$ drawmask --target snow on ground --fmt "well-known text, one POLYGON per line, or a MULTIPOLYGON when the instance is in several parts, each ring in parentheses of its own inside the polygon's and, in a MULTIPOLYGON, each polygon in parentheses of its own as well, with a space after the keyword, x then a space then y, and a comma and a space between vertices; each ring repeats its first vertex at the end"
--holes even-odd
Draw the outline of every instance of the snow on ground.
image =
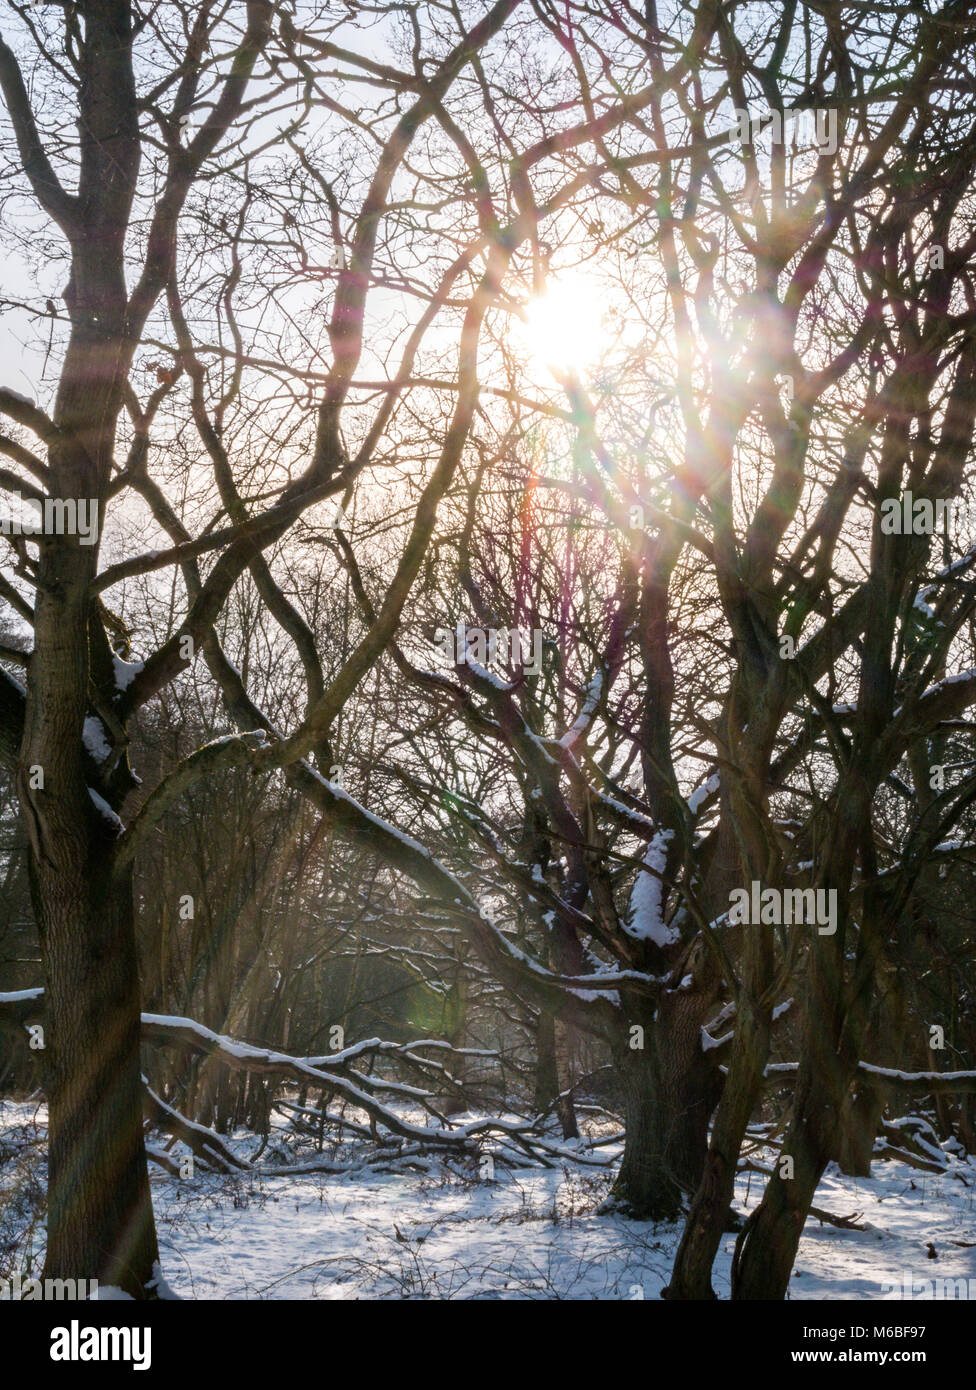
MULTIPOLYGON (((198 1176, 183 1182, 154 1170, 152 1182, 165 1278, 178 1297, 201 1299, 657 1299, 666 1282, 679 1230, 597 1213, 612 1174, 566 1161, 555 1169, 507 1170, 497 1163, 495 1181, 482 1181, 473 1163, 430 1163, 430 1171, 358 1172, 350 1174, 198 1176)), ((903 1280, 933 1280, 970 1280, 969 1293, 976 1297, 976 1164, 949 1157, 946 1175, 925 1174, 895 1161, 876 1162, 871 1180, 848 1179, 831 1168, 820 1186, 815 1205, 837 1216, 859 1213, 867 1229, 856 1232, 808 1221, 791 1283, 793 1299, 864 1299, 903 1297, 903 1280)), ((16 1140, 35 1107, 0 1102, 0 1278, 27 1266, 24 1245, 12 1239, 11 1222, 24 1228, 28 1203, 16 1197, 27 1180, 16 1140)), ((713 1279, 719 1298, 727 1298, 734 1234, 724 1236, 713 1279)), ((763 1175, 743 1172, 738 1185, 737 1206, 750 1211, 762 1194, 763 1175)), ((36 1226, 30 1239, 37 1257, 43 1235, 36 1226)), ((237 1141, 239 1153, 254 1152, 255 1140, 237 1141)))

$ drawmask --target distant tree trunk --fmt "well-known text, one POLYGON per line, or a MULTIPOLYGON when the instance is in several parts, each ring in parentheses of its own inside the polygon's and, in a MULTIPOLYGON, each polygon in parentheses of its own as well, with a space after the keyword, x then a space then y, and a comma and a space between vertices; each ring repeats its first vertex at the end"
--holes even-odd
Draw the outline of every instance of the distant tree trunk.
POLYGON ((547 1111, 554 1105, 564 1139, 579 1138, 579 1132, 574 1103, 570 1091, 573 1081, 569 1047, 571 1035, 569 1027, 544 1010, 539 1015, 536 1031, 536 1045, 537 1051, 534 1096, 534 1108, 539 1113, 547 1111))
MULTIPOLYGON (((454 976, 445 1005, 448 1039, 452 1047, 460 1049, 464 1047, 467 1027, 467 982, 462 959, 458 959, 454 976)), ((468 1108, 469 1102, 464 1090, 466 1079, 466 1058, 454 1056, 451 1060, 451 1072, 461 1088, 460 1094, 453 1086, 446 1092, 443 1105, 445 1115, 449 1116, 462 1113, 468 1108)))
POLYGON ((215 1126, 219 1133, 230 1134, 234 1126, 239 1095, 239 1082, 237 1077, 232 1077, 222 1069, 217 1078, 215 1102, 215 1126))
POLYGON ((534 1100, 534 1109, 539 1115, 548 1110, 559 1094, 559 1081, 556 1057, 554 1016, 543 1008, 538 1015, 535 1035, 536 1047, 536 1058, 534 1100))
MULTIPOLYGON (((573 1070, 571 1057, 573 1028, 568 1020, 556 1017, 544 1010, 540 1015, 538 1042, 540 1050, 536 1081, 537 1108, 540 1112, 548 1109, 554 1101, 563 1139, 579 1138, 579 1132, 571 1090, 573 1082, 573 1070)), ((547 958, 549 965, 571 972, 580 967, 576 958, 561 949, 559 942, 550 942, 547 958)))
POLYGON ((844 1174, 855 1177, 870 1177, 874 1143, 886 1102, 885 1093, 859 1080, 846 1097, 841 1113, 837 1163, 844 1174))
POLYGON ((580 1137, 572 1091, 575 1078, 575 1070, 573 1062, 573 1026, 557 1018, 555 1025, 555 1043, 558 1079, 558 1097, 556 1110, 560 1123, 563 1139, 575 1139, 580 1137))
MULTIPOLYGON (((945 1141, 954 1135, 956 1127, 954 1121, 954 1106, 948 1097, 941 1093, 937 1093, 933 1098, 936 1117, 936 1130, 941 1140, 945 1141)), ((929 1045, 926 1049, 928 1068, 933 1071, 940 1071, 940 1062, 937 1054, 929 1045)))
MULTIPOLYGON (((875 1140, 888 1099, 887 1093, 860 1074, 844 1100, 836 1160, 842 1172, 850 1176, 869 1178, 875 1140)), ((871 1060, 898 1065, 903 1060, 909 1024, 908 1000, 903 971, 880 963, 877 972, 879 995, 864 1038, 864 1052, 871 1060)), ((936 1070, 933 1060, 929 1065, 936 1070)))

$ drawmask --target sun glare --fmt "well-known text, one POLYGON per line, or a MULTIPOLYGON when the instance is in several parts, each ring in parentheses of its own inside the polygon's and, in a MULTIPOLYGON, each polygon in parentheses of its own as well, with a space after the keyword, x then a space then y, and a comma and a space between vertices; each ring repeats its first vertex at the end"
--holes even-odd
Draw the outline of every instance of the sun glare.
POLYGON ((590 281, 579 277, 551 282, 544 294, 532 300, 527 307, 525 322, 521 325, 521 336, 530 357, 559 372, 572 371, 578 372, 598 359, 606 344, 605 301, 600 289, 590 281))

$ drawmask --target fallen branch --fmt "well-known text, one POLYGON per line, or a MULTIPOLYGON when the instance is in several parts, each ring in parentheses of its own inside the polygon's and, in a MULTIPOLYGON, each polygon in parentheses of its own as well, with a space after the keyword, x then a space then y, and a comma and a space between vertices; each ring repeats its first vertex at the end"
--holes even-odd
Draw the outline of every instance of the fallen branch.
MULTIPOLYGON (((552 1158, 574 1158, 581 1162, 601 1162, 559 1148, 539 1136, 537 1122, 486 1118, 454 1126, 434 1108, 431 1093, 397 1081, 365 1076, 350 1065, 353 1060, 370 1054, 389 1057, 421 1067, 430 1066, 440 1080, 449 1075, 441 1063, 418 1055, 418 1049, 481 1057, 493 1055, 484 1051, 455 1049, 440 1039, 425 1039, 401 1045, 370 1038, 332 1055, 300 1057, 256 1047, 219 1034, 189 1018, 151 1014, 142 1014, 142 1040, 151 1045, 178 1045, 199 1056, 218 1059, 228 1070, 266 1075, 301 1086, 311 1086, 337 1095, 369 1116, 371 1132, 378 1142, 411 1141, 424 1148, 469 1154, 478 1152, 482 1140, 494 1136, 519 1149, 530 1161, 550 1166, 552 1158), (441 1126, 419 1125, 407 1120, 376 1098, 383 1091, 407 1098, 441 1121, 441 1126)), ((186 1119, 147 1089, 147 1103, 157 1124, 174 1133, 209 1165, 231 1170, 260 1171, 238 1160, 213 1131, 186 1119)), ((20 1027, 43 1018, 43 989, 0 994, 0 1025, 20 1027)))
POLYGON ((185 1144, 197 1159, 209 1167, 225 1173, 247 1170, 248 1165, 236 1157, 214 1131, 186 1118, 156 1095, 143 1076, 144 1091, 143 1100, 145 1117, 154 1125, 185 1144))
POLYGON ((932 1173, 943 1174, 947 1171, 945 1166, 919 1156, 885 1141, 875 1141, 873 1158, 893 1158, 905 1163, 913 1168, 932 1173))
MULTIPOLYGON (((869 1225, 860 1222, 862 1212, 855 1212, 848 1216, 838 1216, 814 1205, 809 1208, 808 1216, 841 1229, 861 1230, 862 1231, 872 1229, 869 1225)), ((753 1159, 740 1159, 738 1166, 739 1170, 753 1171, 770 1178, 773 1174, 773 1170, 770 1166, 753 1159)))

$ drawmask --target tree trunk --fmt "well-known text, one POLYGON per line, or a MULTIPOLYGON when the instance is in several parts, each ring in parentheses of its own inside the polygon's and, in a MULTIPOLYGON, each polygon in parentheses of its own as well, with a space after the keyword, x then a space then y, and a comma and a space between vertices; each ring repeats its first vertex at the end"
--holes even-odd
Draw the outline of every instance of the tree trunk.
POLYGON ((886 1102, 885 1093, 860 1081, 846 1097, 841 1114, 837 1162, 843 1174, 855 1177, 870 1177, 874 1143, 886 1102))
POLYGON ((555 1045, 558 1095, 557 1112, 564 1140, 580 1138, 572 1094, 572 1087, 574 1083, 573 1050, 573 1032, 572 1025, 557 1018, 555 1022, 555 1045))
POLYGON ((711 1283, 711 1270, 723 1235, 727 1229, 742 1139, 761 1091, 764 1070, 769 1048, 770 1016, 767 1010, 742 1015, 737 1022, 737 1034, 728 1076, 718 1107, 700 1182, 696 1189, 677 1253, 671 1279, 664 1296, 672 1300, 711 1300, 715 1298, 711 1283))
POLYGON ((112 851, 119 824, 89 796, 82 737, 89 685, 88 589, 95 558, 71 537, 57 537, 40 546, 35 629, 17 788, 28 833, 32 899, 41 943, 46 985, 46 1066, 49 1113, 48 1240, 44 1277, 90 1279, 122 1288, 133 1297, 144 1297, 158 1254, 143 1141, 139 985, 131 877, 112 878, 112 851))
POLYGON ((733 1268, 732 1301, 784 1300, 799 1243, 820 1178, 836 1149, 842 1103, 853 1068, 846 1069, 836 1056, 833 1065, 825 1070, 818 1063, 802 1063, 794 1104, 794 1118, 781 1153, 793 1159, 792 1174, 777 1167, 768 1183, 762 1200, 750 1217, 742 1233, 733 1268))
MULTIPOLYGON (((843 1103, 836 1160, 842 1172, 849 1176, 870 1177, 874 1144, 888 1099, 886 1091, 873 1085, 860 1075, 843 1103)), ((904 1062, 904 1041, 908 1034, 909 1019, 903 974, 879 961, 877 970, 878 996, 864 1033, 864 1055, 897 1066, 904 1062)))
POLYGON ((630 1215, 653 1220, 675 1220, 681 1213, 684 1194, 694 1191, 701 1179, 708 1139, 708 1123, 717 1098, 716 1075, 701 1045, 701 1029, 708 1006, 702 994, 674 990, 662 998, 656 1022, 648 1017, 643 1025, 643 1047, 632 1047, 630 1033, 613 1051, 624 1094, 626 1135, 623 1159, 613 1191, 614 1201, 630 1215))
MULTIPOLYGON (((771 927, 755 923, 745 928, 741 949, 742 982, 738 998, 728 1077, 714 1101, 718 1106, 707 1151, 702 1164, 665 1297, 675 1300, 709 1300, 715 1297, 711 1284, 711 1269, 729 1219, 740 1150, 751 1115, 760 1097, 770 1041, 773 1002, 769 990, 773 971, 774 945, 771 927)), ((709 906, 714 915, 728 907, 730 888, 755 876, 752 865, 762 863, 764 838, 762 815, 766 800, 761 792, 751 793, 749 783, 737 777, 723 788, 723 808, 716 856, 709 868, 709 906)), ((744 763, 760 769, 766 767, 768 754, 760 740, 750 751, 744 763)), ((752 784, 763 786, 759 773, 752 784)))
POLYGON ((48 1234, 44 1278, 97 1279, 101 1285, 117 1286, 136 1299, 145 1297, 159 1257, 143 1139, 140 1058, 140 1000, 130 892, 112 892, 92 874, 89 893, 77 899, 53 892, 51 865, 32 865, 34 904, 42 942, 46 981, 46 1084, 49 1112, 48 1234))
POLYGON ((554 1016, 543 1008, 539 1013, 535 1032, 536 1046, 536 1057, 534 1099, 533 1103, 536 1114, 542 1114, 547 1110, 559 1094, 559 1080, 556 1059, 554 1016))
POLYGON ((675 1220, 681 1213, 682 1192, 666 1161, 666 1127, 660 1101, 661 1090, 654 1053, 648 1049, 616 1053, 615 1060, 624 1093, 626 1135, 624 1153, 611 1198, 614 1207, 635 1218, 662 1221, 675 1220))
POLYGON ((811 1203, 826 1165, 837 1154, 842 1110, 854 1078, 865 1034, 889 908, 877 883, 870 822, 870 790, 878 779, 860 777, 839 801, 825 858, 833 871, 824 877, 824 887, 837 889, 839 910, 835 934, 811 938, 807 961, 807 984, 801 1058, 793 1104, 793 1117, 782 1146, 780 1160, 740 1238, 732 1268, 732 1300, 783 1300, 811 1203), (857 852, 869 881, 862 899, 858 938, 849 977, 847 971, 847 933, 851 903, 847 893, 857 852))
POLYGON ((865 1003, 873 972, 867 965, 872 901, 866 894, 854 972, 860 983, 850 988, 845 979, 846 903, 842 902, 837 934, 812 942, 807 964, 808 987, 801 1058, 793 1104, 793 1117, 782 1146, 780 1159, 760 1201, 740 1236, 732 1271, 732 1300, 769 1300, 785 1298, 796 1252, 816 1189, 827 1164, 837 1154, 843 1105, 855 1076, 859 1042, 866 1026, 865 1003))
MULTIPOLYGON (((466 1040, 467 1026, 467 985, 462 961, 458 959, 450 991, 445 1002, 445 1030, 452 1048, 463 1049, 466 1040)), ((466 1092, 467 1059, 463 1057, 452 1057, 450 1063, 452 1075, 459 1086, 449 1086, 445 1092, 442 1104, 443 1112, 447 1117, 464 1113, 471 1104, 466 1092)))

